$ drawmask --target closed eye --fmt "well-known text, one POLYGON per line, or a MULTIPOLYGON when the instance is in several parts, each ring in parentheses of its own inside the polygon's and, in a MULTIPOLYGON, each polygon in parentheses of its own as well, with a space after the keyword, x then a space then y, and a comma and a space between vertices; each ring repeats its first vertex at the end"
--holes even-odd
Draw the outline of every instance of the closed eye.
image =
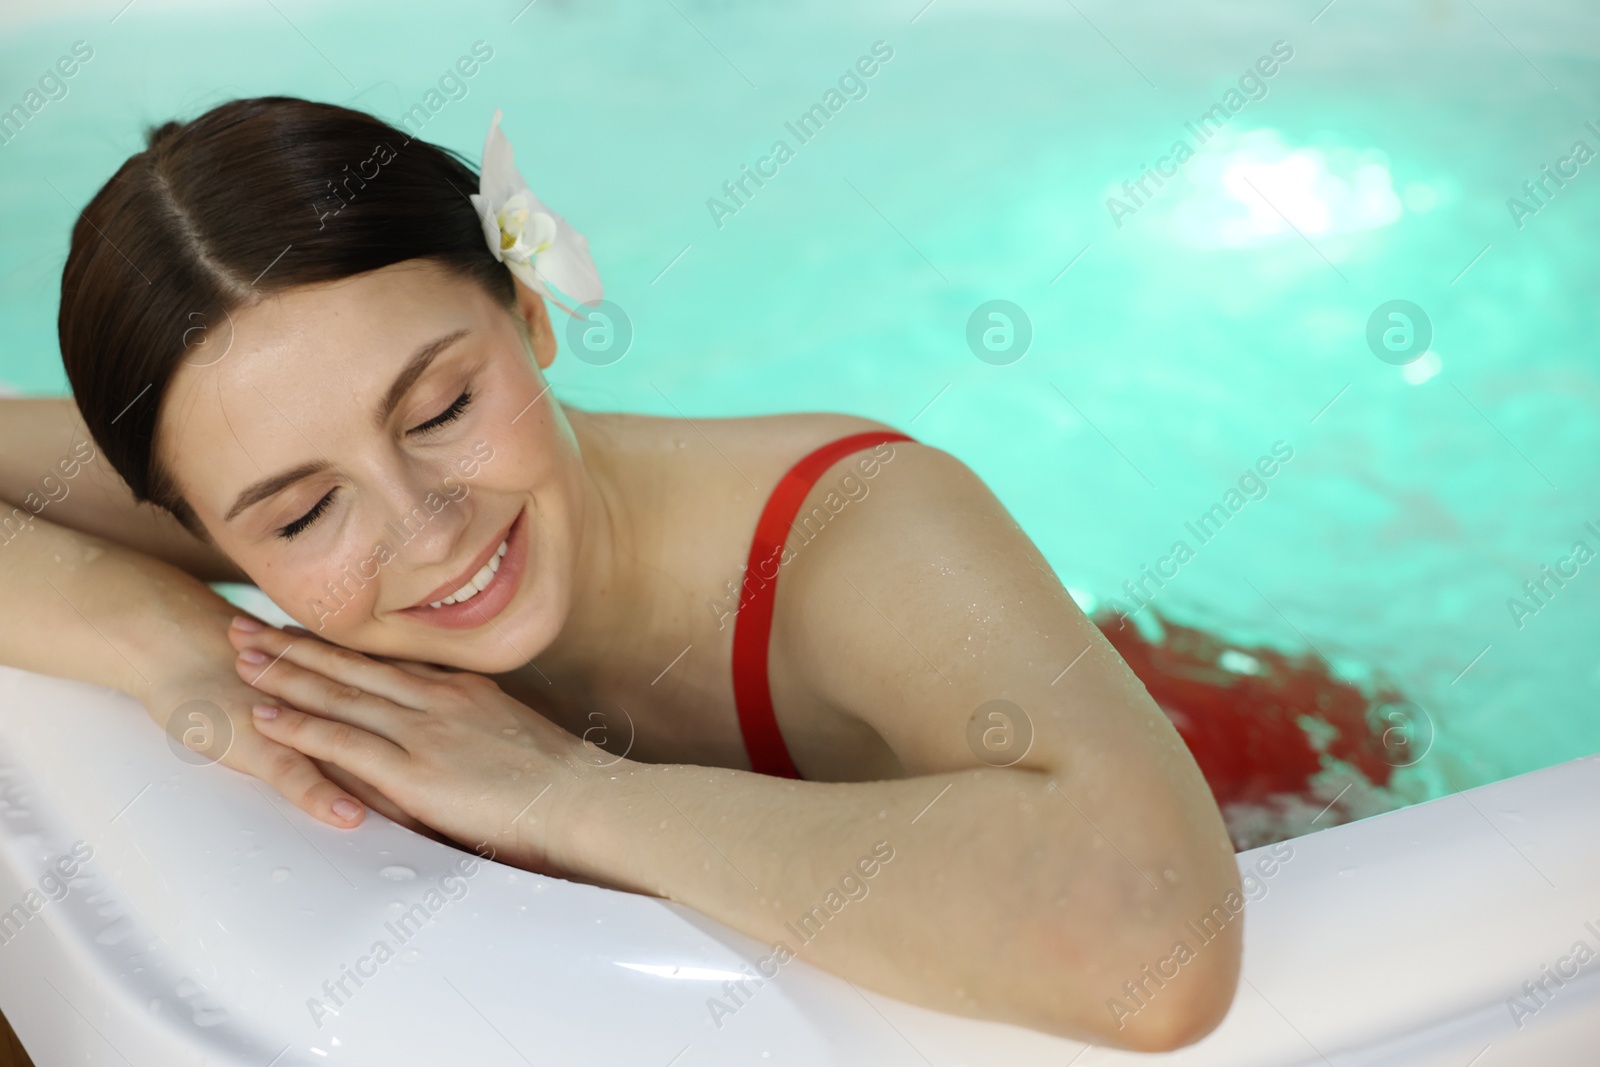
POLYGON ((465 411, 472 401, 473 396, 470 390, 464 390, 452 404, 437 416, 408 431, 412 434, 426 434, 456 420, 465 411))
POLYGON ((331 490, 300 518, 280 528, 277 532, 278 536, 290 542, 317 521, 330 505, 337 490, 331 490))
MULTIPOLYGON (((425 435, 458 419, 469 406, 473 398, 471 390, 464 390, 449 407, 433 418, 411 429, 408 433, 425 435)), ((304 515, 279 529, 276 534, 285 540, 291 541, 312 526, 326 511, 331 504, 337 490, 331 490, 304 515)))

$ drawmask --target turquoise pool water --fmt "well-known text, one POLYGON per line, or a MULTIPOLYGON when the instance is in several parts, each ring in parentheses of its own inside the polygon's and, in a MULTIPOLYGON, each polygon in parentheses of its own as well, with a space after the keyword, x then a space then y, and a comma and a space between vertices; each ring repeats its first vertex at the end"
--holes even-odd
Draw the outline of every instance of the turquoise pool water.
POLYGON ((609 292, 634 326, 627 356, 604 366, 562 355, 552 373, 559 396, 578 405, 701 416, 827 409, 879 417, 961 457, 988 481, 1071 587, 1104 599, 1155 566, 1171 572, 1155 606, 1246 640, 1317 650, 1352 675, 1381 670, 1424 709, 1438 736, 1427 757, 1355 809, 1375 810, 1600 751, 1600 564, 1577 560, 1575 541, 1600 552, 1600 376, 1596 347, 1600 164, 1573 150, 1600 151, 1600 19, 1591 7, 1435 0, 1389 5, 1227 3, 1180 11, 1149 2, 851 5, 843 3, 503 3, 200 5, 122 1, 0 16, 0 109, 12 106, 79 40, 94 52, 0 151, 0 382, 30 394, 65 390, 54 338, 56 287, 73 213, 136 145, 142 126, 238 96, 282 91, 350 104, 398 121, 480 40, 494 56, 429 118, 421 135, 476 155, 496 105, 534 187, 589 236, 609 292), (1379 358, 1367 342, 1369 318, 1392 299, 1420 306, 1433 331, 1430 353, 1402 366, 1379 358), (1026 355, 978 357, 968 343, 969 317, 991 299, 1020 306, 1032 331, 1026 355), (1293 452, 1204 544, 1186 531, 1279 443, 1293 452), (1569 575, 1535 601, 1522 588, 1546 564, 1569 575), (828 120, 790 130, 817 103, 828 120), (840 84, 863 56, 874 73, 840 84))

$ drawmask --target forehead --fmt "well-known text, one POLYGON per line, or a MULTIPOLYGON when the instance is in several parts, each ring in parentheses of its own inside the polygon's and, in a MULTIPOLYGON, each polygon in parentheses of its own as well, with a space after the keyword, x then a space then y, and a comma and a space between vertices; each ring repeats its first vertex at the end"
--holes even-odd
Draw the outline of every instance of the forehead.
POLYGON ((480 287, 434 264, 406 263, 336 281, 286 290, 229 313, 219 322, 189 322, 184 355, 169 384, 158 423, 157 453, 192 505, 205 512, 255 478, 304 462, 324 458, 352 433, 371 431, 373 412, 393 381, 420 345, 457 329, 488 329, 497 308, 480 287))

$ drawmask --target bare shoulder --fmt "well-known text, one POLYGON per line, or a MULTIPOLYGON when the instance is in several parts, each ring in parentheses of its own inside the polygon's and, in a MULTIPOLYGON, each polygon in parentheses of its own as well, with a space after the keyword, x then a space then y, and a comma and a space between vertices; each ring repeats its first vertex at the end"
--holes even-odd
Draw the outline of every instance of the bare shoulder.
POLYGON ((903 432, 885 423, 853 415, 822 412, 810 412, 720 420, 704 425, 709 439, 719 447, 733 450, 750 461, 755 469, 747 472, 755 483, 774 482, 791 466, 809 452, 830 442, 851 435, 869 432, 903 432))
MULTIPOLYGON (((763 500, 794 462, 832 440, 864 432, 900 432, 886 423, 853 415, 824 412, 807 412, 762 416, 726 418, 662 417, 615 413, 584 413, 591 426, 604 431, 629 458, 639 479, 658 488, 670 483, 679 498, 745 498, 747 491, 755 501, 763 500)), ((730 520, 742 530, 745 517, 729 515, 730 520)))
POLYGON ((809 494, 789 541, 774 626, 775 651, 790 676, 807 678, 818 700, 873 727, 912 774, 973 765, 966 725, 976 709, 998 699, 1025 709, 1038 730, 1022 766, 1058 764, 1084 722, 1067 731, 1068 707, 1138 707, 1137 718, 1154 722, 1159 713, 1139 702, 1138 683, 1068 594, 1039 550, 978 475, 952 454, 918 442, 895 442, 873 469, 835 466, 809 494))
MULTIPOLYGON (((1027 563, 1055 579, 1043 557, 982 479, 957 457, 937 447, 914 441, 894 441, 840 460, 817 482, 802 507, 802 516, 824 509, 837 536, 805 545, 812 562, 806 572, 818 572, 852 563, 870 568, 890 567, 901 579, 920 574, 953 577, 955 568, 969 570, 980 561, 969 554, 980 548, 1005 549, 1009 557, 1025 557, 1027 563), (858 486, 843 480, 853 473, 858 486)), ((894 429, 861 419, 868 429, 894 429)))

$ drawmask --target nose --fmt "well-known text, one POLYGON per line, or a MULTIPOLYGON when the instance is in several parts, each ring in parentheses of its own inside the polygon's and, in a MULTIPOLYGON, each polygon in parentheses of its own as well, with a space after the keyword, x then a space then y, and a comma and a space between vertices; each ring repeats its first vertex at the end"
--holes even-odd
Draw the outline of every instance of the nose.
POLYGON ((384 520, 383 539, 393 546, 395 553, 405 566, 417 568, 449 564, 460 555, 462 537, 471 526, 472 506, 460 483, 446 484, 445 476, 428 466, 392 473, 381 488, 384 520))

